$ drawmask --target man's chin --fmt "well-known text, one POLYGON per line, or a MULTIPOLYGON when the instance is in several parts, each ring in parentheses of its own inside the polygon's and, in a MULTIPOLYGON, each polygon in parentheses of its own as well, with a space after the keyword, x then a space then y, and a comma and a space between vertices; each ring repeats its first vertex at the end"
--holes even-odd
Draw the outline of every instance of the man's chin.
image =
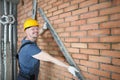
POLYGON ((38 37, 33 37, 36 38, 38 37))
POLYGON ((32 37, 35 39, 36 39, 39 37, 37 36, 32 37))
POLYGON ((38 37, 38 35, 34 35, 33 37, 38 37))

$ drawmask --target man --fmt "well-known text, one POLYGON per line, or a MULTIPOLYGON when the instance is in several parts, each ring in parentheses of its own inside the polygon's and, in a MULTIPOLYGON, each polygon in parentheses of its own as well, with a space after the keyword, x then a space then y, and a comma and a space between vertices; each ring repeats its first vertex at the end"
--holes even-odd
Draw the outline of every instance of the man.
POLYGON ((54 63, 62 67, 63 67, 67 68, 69 72, 73 74, 75 76, 76 76, 75 73, 75 71, 77 71, 74 67, 67 65, 59 60, 53 57, 39 48, 36 43, 37 38, 39 35, 39 25, 37 21, 33 19, 29 18, 31 19, 27 19, 24 23, 24 30, 26 34, 26 37, 22 40, 22 44, 18 54, 19 56, 18 55, 19 63, 19 69, 18 80, 38 80, 39 66, 40 64, 39 63, 40 59, 42 61, 46 61, 54 63))

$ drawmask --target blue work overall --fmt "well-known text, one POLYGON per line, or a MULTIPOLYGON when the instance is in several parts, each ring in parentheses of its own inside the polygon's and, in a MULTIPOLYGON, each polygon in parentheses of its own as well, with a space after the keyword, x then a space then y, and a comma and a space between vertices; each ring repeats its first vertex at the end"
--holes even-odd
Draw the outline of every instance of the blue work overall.
POLYGON ((25 37, 22 41, 22 45, 25 45, 19 50, 18 57, 19 67, 19 71, 17 80, 37 80, 38 78, 39 71, 39 67, 40 63, 39 60, 36 59, 32 57, 32 56, 41 52, 41 50, 37 45, 35 42, 32 42, 28 40, 25 40, 25 37))

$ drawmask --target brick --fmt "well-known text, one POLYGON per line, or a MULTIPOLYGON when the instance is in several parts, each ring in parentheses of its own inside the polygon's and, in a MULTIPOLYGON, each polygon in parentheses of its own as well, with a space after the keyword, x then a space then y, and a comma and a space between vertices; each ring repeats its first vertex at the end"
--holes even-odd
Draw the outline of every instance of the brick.
POLYGON ((69 16, 71 17, 66 17, 65 20, 65 22, 74 21, 78 20, 79 18, 79 16, 69 16))
POLYGON ((100 80, 110 80, 110 78, 100 77, 100 80))
POLYGON ((87 67, 83 66, 79 66, 80 70, 83 71, 87 71, 87 67))
POLYGON ((59 9, 61 10, 58 10, 54 12, 53 11, 53 15, 57 15, 63 13, 63 9, 59 9))
POLYGON ((65 31, 64 28, 63 28, 58 29, 57 27, 56 31, 57 33, 61 33, 65 31))
POLYGON ((114 44, 112 44, 112 49, 119 50, 120 50, 120 44, 118 43, 114 44))
POLYGON ((70 33, 66 32, 64 33, 60 33, 59 36, 62 37, 69 37, 70 35, 70 33))
POLYGON ((28 17, 32 16, 32 14, 33 13, 29 12, 25 14, 27 14, 27 18, 28 17))
POLYGON ((83 75, 88 79, 85 80, 99 80, 99 76, 93 75, 94 74, 85 73, 84 71, 83 75))
MULTIPOLYGON (((24 13, 26 15, 24 10, 22 11, 20 10, 18 15, 19 19, 22 15, 23 16, 24 13)), ((21 9, 23 9, 22 6, 21 9)))
POLYGON ((89 18, 87 21, 87 23, 102 23, 100 22, 108 21, 108 16, 101 16, 101 17, 89 18))
POLYGON ((78 59, 74 59, 75 63, 78 64, 79 64, 79 60, 78 59))
POLYGON ((44 7, 44 10, 48 10, 52 8, 52 5, 48 5, 44 7))
POLYGON ((55 30, 58 29, 58 25, 56 23, 55 25, 53 21, 51 21, 51 23, 55 30))
POLYGON ((47 11, 49 12, 53 12, 57 10, 57 7, 52 7, 54 8, 51 8, 47 11))
POLYGON ((85 31, 77 31, 75 32, 71 32, 71 37, 80 37, 87 36, 87 32, 85 31))
POLYGON ((80 49, 80 53, 82 53, 92 55, 99 55, 99 50, 91 49, 80 49))
MULTIPOLYGON (((47 3, 43 3, 45 4, 41 5, 41 8, 45 8, 43 7, 47 6, 47 3)), ((40 5, 40 4, 39 3, 39 5, 40 5)))
POLYGON ((119 20, 117 21, 111 21, 103 23, 100 24, 100 28, 111 28, 120 27, 119 24, 120 26, 120 21, 119 20))
POLYGON ((80 15, 80 19, 90 18, 95 17, 99 16, 98 15, 98 11, 93 11, 95 12, 91 12, 85 13, 80 15))
POLYGON ((70 2, 72 3, 70 4, 77 4, 82 2, 86 0, 74 0, 70 2))
POLYGON ((43 46, 47 46, 49 44, 45 43, 41 43, 40 45, 43 46))
POLYGON ((79 53, 79 49, 75 48, 67 48, 68 52, 75 53, 79 53))
POLYGON ((106 63, 110 63, 111 62, 110 58, 106 57, 98 56, 89 56, 89 60, 96 62, 106 63))
POLYGON ((51 0, 53 1, 49 1, 48 4, 53 4, 58 1, 56 0, 51 0))
POLYGON ((31 7, 32 3, 31 1, 26 4, 28 5, 24 5, 24 9, 22 9, 26 12, 24 13, 27 13, 32 10, 32 5, 31 7))
POLYGON ((86 66, 87 67, 98 68, 99 66, 97 62, 86 61, 84 60, 80 60, 80 64, 86 66))
POLYGON ((50 22, 52 25, 56 25, 53 23, 55 22, 51 20, 50 22))
POLYGON ((70 43, 64 43, 65 47, 70 47, 70 43))
POLYGON ((110 7, 111 6, 111 2, 102 2, 104 3, 100 3, 89 7, 90 12, 91 11, 100 9, 104 9, 110 7))
POLYGON ((80 8, 85 7, 98 3, 98 0, 87 0, 89 1, 85 1, 79 4, 80 8))
POLYGON ((112 73, 112 79, 119 80, 120 78, 120 74, 112 73))
POLYGON ((60 0, 61 1, 58 1, 51 5, 53 5, 53 7, 58 6, 64 2, 60 0))
POLYGON ((26 12, 24 13, 27 13, 32 10, 32 6, 28 6, 30 7, 26 7, 24 11, 26 12))
POLYGON ((58 24, 59 29, 60 28, 69 27, 70 25, 70 23, 69 22, 65 22, 65 23, 58 24))
POLYGON ((108 72, 96 69, 88 68, 88 72, 93 74, 106 77, 110 77, 110 72, 108 72))
POLYGON ((77 38, 65 38, 65 42, 79 42, 79 39, 77 38))
POLYGON ((64 19, 57 19, 59 20, 54 20, 54 24, 57 24, 65 22, 64 21, 64 19))
POLYGON ((99 30, 89 30, 88 32, 88 36, 102 36, 109 35, 110 34, 110 30, 108 29, 101 29, 99 30))
MULTIPOLYGON (((61 73, 69 78, 65 78, 64 80, 67 80, 72 77, 72 74, 71 74, 67 72, 63 74, 63 72, 61 73)), ((58 74, 58 76, 59 76, 59 75, 58 74)))
POLYGON ((102 10, 100 10, 100 15, 106 15, 116 13, 120 12, 119 8, 120 10, 120 6, 116 6, 118 7, 107 8, 102 10))
POLYGON ((71 46, 77 48, 87 48, 87 44, 85 43, 71 43, 71 46))
POLYGON ((100 42, 120 42, 120 36, 106 36, 104 37, 100 37, 100 42))
POLYGON ((68 32, 68 31, 72 33, 72 32, 80 30, 79 29, 79 27, 77 26, 71 26, 73 27, 69 27, 65 28, 65 31, 68 32))
POLYGON ((120 28, 114 28, 112 29, 111 30, 111 34, 118 35, 116 34, 120 34, 120 28))
POLYGON ((72 57, 78 59, 83 59, 87 60, 88 58, 89 57, 85 54, 72 54, 72 57))
MULTIPOLYGON (((49 51, 49 54, 54 56, 55 55, 59 55, 59 56, 61 55, 57 52, 59 51, 49 51)), ((53 46, 55 45, 51 45, 49 46, 53 46)), ((52 44, 52 43, 51 42, 51 44, 52 44)))
POLYGON ((50 20, 54 20, 58 19, 58 15, 56 16, 54 16, 50 17, 50 20))
POLYGON ((63 13, 59 15, 59 18, 62 18, 71 16, 71 12, 65 12, 67 13, 63 13))
POLYGON ((90 24, 86 25, 82 25, 80 26, 80 30, 90 30, 93 29, 91 30, 98 29, 98 24, 90 24))
POLYGON ((112 62, 112 64, 120 66, 120 59, 114 59, 113 57, 112 62))
POLYGON ((64 8, 69 6, 71 4, 68 2, 66 3, 64 3, 58 6, 58 9, 64 8))
POLYGON ((100 43, 89 43, 88 46, 89 48, 96 49, 110 49, 110 44, 100 43))
POLYGON ((111 15, 110 16, 110 20, 120 20, 120 14, 113 14, 111 15))
POLYGON ((51 42, 47 45, 58 47, 58 46, 55 42, 51 42))
POLYGON ((88 12, 88 8, 83 8, 81 9, 80 7, 79 9, 72 11, 72 15, 78 15, 88 12))
POLYGON ((100 55, 105 56, 116 58, 120 58, 120 52, 119 51, 107 50, 100 50, 100 55))
POLYGON ((103 70, 108 71, 119 73, 120 73, 120 67, 111 65, 104 64, 100 64, 100 68, 103 70))
POLYGON ((84 20, 76 20, 78 21, 71 22, 71 26, 77 26, 81 25, 86 24, 86 21, 84 20))
POLYGON ((52 13, 49 13, 45 16, 50 17, 52 16, 52 13))
POLYGON ((26 8, 30 8, 28 9, 32 8, 31 5, 32 5, 32 1, 28 1, 26 4, 28 5, 24 5, 24 9, 26 10, 26 8))
POLYGON ((78 9, 78 5, 72 5, 72 6, 65 8, 64 9, 65 12, 70 11, 77 9, 78 9))
POLYGON ((93 38, 95 37, 91 38, 93 37, 89 37, 83 38, 85 37, 81 38, 80 37, 80 42, 98 42, 98 38, 93 38))

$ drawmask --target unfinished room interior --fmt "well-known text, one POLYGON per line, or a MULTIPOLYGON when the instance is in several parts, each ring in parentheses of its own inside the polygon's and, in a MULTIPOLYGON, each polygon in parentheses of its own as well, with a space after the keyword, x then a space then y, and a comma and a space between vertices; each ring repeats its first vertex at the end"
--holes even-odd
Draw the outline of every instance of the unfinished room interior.
POLYGON ((120 0, 0 0, 0 80, 120 80, 120 0))

